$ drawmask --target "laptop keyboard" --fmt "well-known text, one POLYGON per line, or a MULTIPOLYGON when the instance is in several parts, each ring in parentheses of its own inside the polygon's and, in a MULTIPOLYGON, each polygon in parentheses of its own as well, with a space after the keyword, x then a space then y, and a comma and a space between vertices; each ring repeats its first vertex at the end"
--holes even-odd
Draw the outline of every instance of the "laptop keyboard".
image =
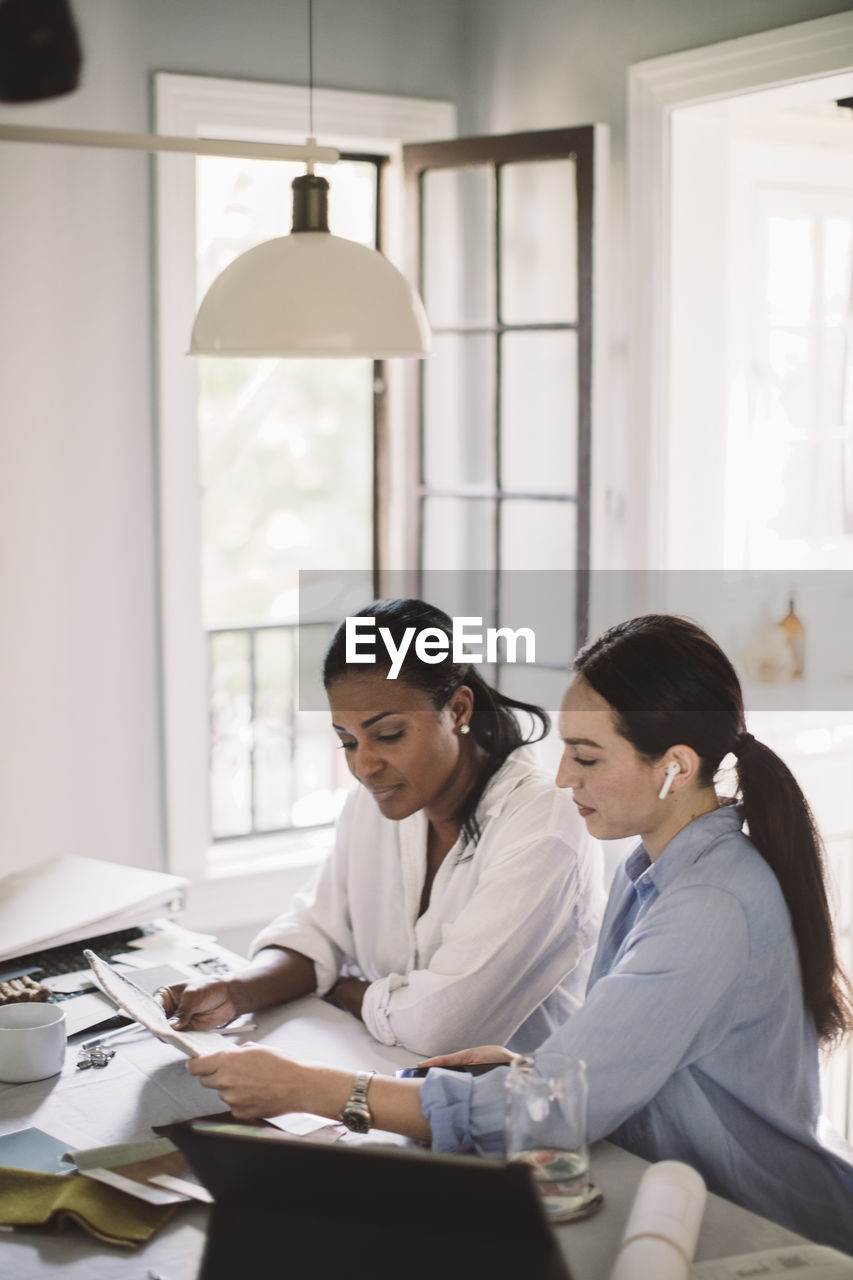
MULTIPOLYGON (((156 926, 135 927, 43 951, 26 954, 0 963, 0 981, 5 980, 7 975, 19 974, 28 970, 34 979, 39 980, 88 969, 89 965, 83 953, 84 946, 111 960, 115 954, 126 951, 130 943, 146 935, 157 932, 156 926)), ((52 1000, 58 1002, 70 998, 70 994, 54 993, 52 1000)))

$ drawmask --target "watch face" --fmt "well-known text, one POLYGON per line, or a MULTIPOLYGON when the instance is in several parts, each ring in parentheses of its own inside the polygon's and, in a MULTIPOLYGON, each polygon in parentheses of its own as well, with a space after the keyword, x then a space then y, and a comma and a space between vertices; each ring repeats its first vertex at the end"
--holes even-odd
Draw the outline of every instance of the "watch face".
POLYGON ((366 1106, 360 1107, 349 1103, 341 1115, 340 1120, 349 1130, 356 1133, 365 1134, 370 1131, 371 1119, 370 1112, 366 1106))

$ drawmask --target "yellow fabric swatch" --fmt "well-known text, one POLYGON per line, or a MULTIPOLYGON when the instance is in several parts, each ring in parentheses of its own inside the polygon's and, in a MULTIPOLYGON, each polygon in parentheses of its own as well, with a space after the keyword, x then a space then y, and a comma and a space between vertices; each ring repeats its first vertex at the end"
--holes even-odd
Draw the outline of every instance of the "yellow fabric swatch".
POLYGON ((154 1206, 113 1188, 76 1174, 56 1175, 11 1168, 0 1167, 0 1224, 18 1226, 54 1226, 61 1229, 68 1221, 75 1222, 102 1242, 133 1248, 143 1243, 172 1216, 176 1205, 154 1206))

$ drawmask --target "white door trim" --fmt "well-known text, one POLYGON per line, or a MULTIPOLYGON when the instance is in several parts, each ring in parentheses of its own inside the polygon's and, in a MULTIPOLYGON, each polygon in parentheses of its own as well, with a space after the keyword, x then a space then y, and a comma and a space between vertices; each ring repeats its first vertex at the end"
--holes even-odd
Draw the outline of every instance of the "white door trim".
POLYGON ((628 207, 630 282, 630 401, 635 416, 630 432, 632 463, 629 473, 643 480, 632 499, 627 545, 636 547, 639 560, 632 568, 656 568, 662 564, 663 516, 666 506, 663 484, 667 423, 669 256, 669 119, 673 109, 737 94, 804 82, 853 70, 853 15, 852 11, 633 64, 628 73, 628 207))

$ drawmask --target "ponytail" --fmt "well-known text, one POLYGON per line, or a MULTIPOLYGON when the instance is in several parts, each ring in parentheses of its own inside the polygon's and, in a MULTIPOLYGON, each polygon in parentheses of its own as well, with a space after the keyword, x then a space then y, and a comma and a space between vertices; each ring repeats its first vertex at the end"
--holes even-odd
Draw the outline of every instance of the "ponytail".
POLYGON ((853 1027, 853 1002, 849 985, 838 963, 826 888, 824 849, 809 805, 790 769, 771 749, 744 732, 736 742, 737 775, 748 836, 774 872, 782 890, 790 914, 799 956, 804 1002, 812 1014, 819 1038, 827 1047, 845 1036, 853 1027))
POLYGON ((776 754, 745 731, 742 691, 733 665, 713 639, 691 620, 669 615, 645 615, 615 626, 578 653, 574 666, 611 707, 620 733, 648 760, 659 760, 675 742, 695 749, 700 761, 699 782, 710 787, 724 757, 732 751, 738 759, 737 772, 749 838, 776 875, 789 911, 798 952, 805 1005, 812 1014, 819 1039, 829 1046, 853 1029, 853 994, 837 958, 825 880, 823 849, 809 806, 790 770, 776 754))

